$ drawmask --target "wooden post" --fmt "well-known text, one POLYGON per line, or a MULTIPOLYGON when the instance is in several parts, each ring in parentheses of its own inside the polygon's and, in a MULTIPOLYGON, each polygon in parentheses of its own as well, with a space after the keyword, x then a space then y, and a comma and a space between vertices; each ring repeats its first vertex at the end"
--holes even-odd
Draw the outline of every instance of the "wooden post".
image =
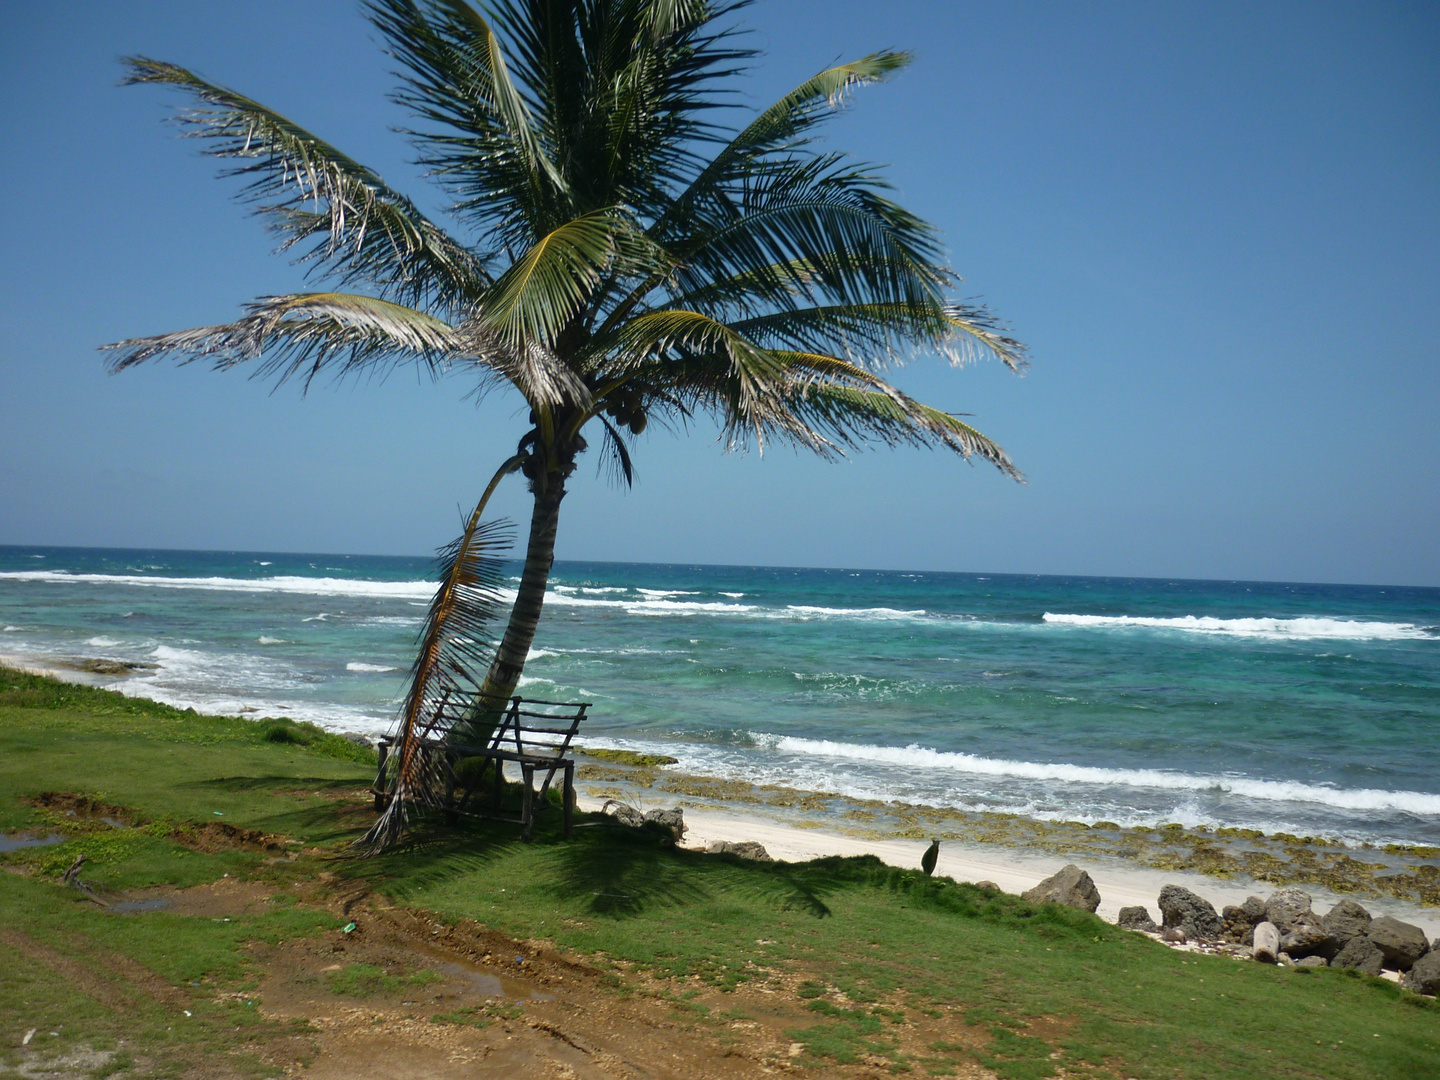
POLYGON ((1273 963, 1277 962, 1280 950, 1280 936, 1278 928, 1272 922, 1264 921, 1257 925, 1254 930, 1254 943, 1252 949, 1252 956, 1254 960, 1266 963, 1273 963))
POLYGON ((386 769, 389 752, 389 738, 382 738, 377 743, 378 765, 374 788, 374 809, 378 812, 382 811, 386 805, 385 783, 386 769))
POLYGON ((565 765, 562 794, 563 816, 563 836, 567 839, 571 837, 573 828, 573 813, 575 802, 574 775, 574 761, 567 761, 565 765))
POLYGON ((523 781, 522 806, 521 822, 522 826, 522 840, 529 842, 533 820, 533 777, 534 769, 532 765, 521 763, 523 781))

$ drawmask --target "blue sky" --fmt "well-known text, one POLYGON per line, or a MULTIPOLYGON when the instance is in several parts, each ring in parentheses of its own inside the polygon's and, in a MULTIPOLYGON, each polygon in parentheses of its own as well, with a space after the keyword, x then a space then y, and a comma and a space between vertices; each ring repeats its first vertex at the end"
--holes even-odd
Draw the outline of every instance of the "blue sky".
MULTIPOLYGON (((758 108, 821 67, 887 46, 915 50, 917 62, 889 84, 864 90, 827 130, 827 145, 887 164, 901 201, 941 226, 968 295, 984 297, 1033 349, 1034 369, 1022 379, 989 362, 958 370, 920 361, 897 380, 928 403, 972 414, 1028 474, 1026 487, 937 453, 877 450, 834 465, 784 452, 727 457, 703 425, 681 440, 653 428, 639 446, 637 488, 617 491, 584 462, 564 506, 560 558, 1361 582, 1440 585, 1440 9, 1432 3, 986 3, 763 0, 741 16, 764 55, 739 89, 758 108)), ((464 382, 419 383, 411 374, 300 393, 194 367, 156 366, 114 378, 103 373, 98 343, 232 318, 243 300, 304 286, 208 161, 163 121, 175 99, 154 88, 118 88, 119 57, 136 52, 184 64, 287 113, 438 209, 392 126, 407 118, 386 100, 389 65, 353 2, 8 4, 0 55, 0 199, 0 543, 422 553, 442 543, 526 426, 515 398, 468 401, 464 382)), ((528 517, 522 485, 511 482, 501 512, 528 517)))

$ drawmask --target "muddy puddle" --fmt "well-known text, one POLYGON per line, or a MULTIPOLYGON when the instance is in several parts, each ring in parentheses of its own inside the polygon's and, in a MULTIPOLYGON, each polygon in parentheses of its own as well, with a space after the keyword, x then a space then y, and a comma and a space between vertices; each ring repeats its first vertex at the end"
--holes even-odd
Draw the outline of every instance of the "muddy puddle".
POLYGON ((51 835, 40 837, 22 833, 0 834, 0 854, 32 847, 51 846, 63 842, 64 837, 57 835, 51 835))
POLYGON ((515 980, 456 961, 453 957, 422 948, 415 951, 426 958, 426 966, 465 986, 480 996, 488 998, 501 998, 517 1002, 535 1002, 556 1000, 555 995, 538 991, 523 981, 515 980))

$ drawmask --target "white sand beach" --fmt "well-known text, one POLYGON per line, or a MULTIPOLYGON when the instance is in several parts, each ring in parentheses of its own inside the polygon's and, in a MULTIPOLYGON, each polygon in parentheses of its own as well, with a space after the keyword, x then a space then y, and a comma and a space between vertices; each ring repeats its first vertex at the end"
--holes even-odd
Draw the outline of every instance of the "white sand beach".
MULTIPOLYGON (((1142 904, 1159 923, 1158 895, 1165 884, 1178 884, 1205 898, 1218 910, 1229 904, 1240 904, 1249 895, 1269 896, 1278 886, 1256 881, 1231 881, 1188 872, 1163 871, 1114 859, 1099 859, 1082 854, 1060 855, 987 845, 969 845, 947 841, 942 844, 936 874, 965 882, 992 881, 1007 893, 1021 894, 1070 862, 1090 873, 1102 898, 1097 915, 1113 923, 1122 907, 1142 904)), ((756 815, 685 807, 686 833, 684 848, 704 851, 713 841, 757 841, 777 860, 802 861, 825 856, 874 855, 891 866, 917 868, 928 840, 869 840, 822 828, 798 828, 756 815)), ((1440 911, 1388 898, 1355 896, 1374 916, 1389 915, 1421 927, 1432 941, 1440 932, 1440 911)), ((1340 894, 1309 884, 1300 886, 1311 895, 1313 907, 1321 913, 1343 898, 1340 894)), ((585 810, 599 811, 604 801, 581 796, 578 804, 585 810)))

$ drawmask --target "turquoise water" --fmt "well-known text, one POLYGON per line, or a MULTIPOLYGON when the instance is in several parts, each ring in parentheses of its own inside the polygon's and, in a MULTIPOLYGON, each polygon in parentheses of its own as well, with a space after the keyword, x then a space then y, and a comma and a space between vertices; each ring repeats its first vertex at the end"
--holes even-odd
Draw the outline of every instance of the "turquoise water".
MULTIPOLYGON (((530 696, 593 702, 590 743, 672 753, 685 771, 849 794, 1069 820, 1233 825, 1370 840, 1440 843, 1440 590, 1321 585, 560 562, 521 690, 530 696)), ((291 715, 341 730, 381 732, 391 725, 431 586, 428 560, 330 555, 0 548, 0 653, 30 658, 105 657, 160 665, 114 684, 127 691, 205 710, 291 715)))

